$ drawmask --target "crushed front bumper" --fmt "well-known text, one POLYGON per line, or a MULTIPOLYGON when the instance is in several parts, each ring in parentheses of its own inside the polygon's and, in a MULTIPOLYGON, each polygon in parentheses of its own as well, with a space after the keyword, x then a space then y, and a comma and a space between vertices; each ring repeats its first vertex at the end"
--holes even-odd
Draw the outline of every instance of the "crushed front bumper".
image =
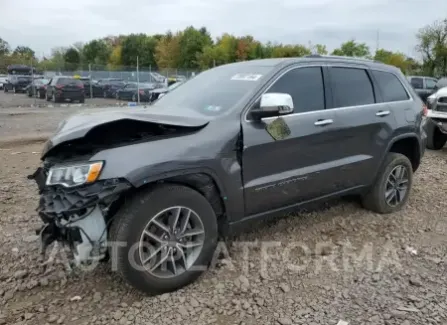
POLYGON ((45 168, 39 167, 34 174, 27 177, 35 180, 38 186, 40 195, 39 205, 37 211, 44 224, 37 232, 41 236, 42 252, 44 256, 48 246, 54 241, 58 241, 70 247, 76 264, 86 263, 103 258, 107 250, 107 228, 111 215, 110 209, 113 203, 117 201, 123 193, 129 190, 131 186, 127 181, 120 179, 101 180, 91 184, 69 188, 62 186, 45 186, 47 173, 45 168))

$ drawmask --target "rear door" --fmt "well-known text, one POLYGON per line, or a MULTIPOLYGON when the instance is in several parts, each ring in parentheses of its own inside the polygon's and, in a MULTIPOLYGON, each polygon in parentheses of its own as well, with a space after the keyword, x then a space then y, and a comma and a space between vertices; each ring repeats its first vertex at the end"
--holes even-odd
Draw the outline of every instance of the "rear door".
POLYGON ((375 171, 381 160, 383 151, 388 144, 396 125, 395 114, 388 104, 383 102, 380 93, 375 84, 370 71, 364 66, 345 64, 332 64, 329 68, 330 81, 333 97, 333 109, 336 113, 337 125, 336 135, 341 141, 334 144, 336 152, 345 163, 339 171, 345 176, 341 178, 343 188, 352 189, 371 184, 375 176, 375 171))
POLYGON ((293 205, 311 199, 329 194, 337 191, 337 171, 339 164, 335 150, 335 143, 339 140, 333 135, 336 131, 335 125, 336 113, 325 109, 329 97, 325 86, 324 75, 324 65, 295 67, 285 73, 273 83, 267 92, 274 92, 287 93, 291 95, 295 106, 294 113, 281 117, 290 131, 289 135, 281 139, 275 140, 268 132, 269 124, 278 122, 277 117, 265 118, 260 121, 250 120, 249 114, 242 122, 244 147, 242 155, 243 175, 246 215, 253 215, 274 209, 278 209, 293 205))

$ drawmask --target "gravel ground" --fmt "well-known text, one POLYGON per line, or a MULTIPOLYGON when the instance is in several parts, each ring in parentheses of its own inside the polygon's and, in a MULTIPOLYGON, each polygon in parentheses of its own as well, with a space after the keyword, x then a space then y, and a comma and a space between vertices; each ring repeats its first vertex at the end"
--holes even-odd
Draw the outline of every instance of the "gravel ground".
MULTIPOLYGON (((343 200, 313 211, 254 226, 252 231, 237 236, 218 246, 222 256, 213 268, 193 284, 177 292, 156 297, 147 297, 130 288, 111 271, 108 264, 102 264, 90 271, 67 271, 62 253, 56 251, 44 266, 39 259, 39 245, 33 230, 41 225, 34 210, 38 199, 36 185, 25 178, 38 166, 42 143, 22 143, 14 145, 0 145, 0 247, 0 324, 223 324, 400 324, 446 324, 447 318, 446 283, 444 279, 447 218, 447 202, 444 197, 447 190, 447 149, 437 152, 428 151, 415 177, 414 186, 408 206, 401 212, 385 216, 365 211, 354 201, 343 200)), ((45 130, 51 131, 50 124, 45 124, 52 113, 33 114, 34 123, 48 126, 45 130)), ((27 130, 28 124, 16 118, 17 127, 10 130, 27 130)))
MULTIPOLYGON (((44 99, 36 98, 32 97, 28 97, 27 94, 21 93, 16 94, 8 92, 7 94, 2 91, 0 93, 0 108, 23 107, 37 106, 38 107, 45 107, 50 106, 57 107, 64 106, 70 103, 58 103, 48 102, 44 99)), ((112 105, 116 104, 117 100, 113 99, 93 98, 94 99, 86 98, 85 103, 86 106, 94 106, 107 104, 112 105)))

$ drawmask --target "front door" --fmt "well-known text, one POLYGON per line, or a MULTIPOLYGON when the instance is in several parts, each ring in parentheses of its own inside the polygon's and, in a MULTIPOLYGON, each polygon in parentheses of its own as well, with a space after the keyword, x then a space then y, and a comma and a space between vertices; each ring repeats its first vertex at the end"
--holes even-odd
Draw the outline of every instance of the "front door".
POLYGON ((334 142, 339 141, 334 137, 336 118, 334 111, 325 110, 328 98, 323 80, 323 67, 319 66, 293 68, 284 74, 266 91, 291 94, 294 104, 294 113, 280 117, 290 131, 289 135, 281 139, 274 139, 268 131, 269 123, 278 123, 277 118, 265 118, 260 121, 242 120, 244 148, 243 153, 243 175, 246 215, 249 216, 297 204, 313 198, 320 197, 337 191, 337 179, 336 172, 341 161, 337 161, 334 151, 334 142))

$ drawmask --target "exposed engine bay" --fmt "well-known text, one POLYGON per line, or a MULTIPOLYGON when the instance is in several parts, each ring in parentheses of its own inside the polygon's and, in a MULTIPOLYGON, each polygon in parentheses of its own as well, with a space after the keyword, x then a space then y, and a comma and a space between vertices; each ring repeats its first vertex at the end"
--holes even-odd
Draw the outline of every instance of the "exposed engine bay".
POLYGON ((54 147, 46 152, 44 155, 53 161, 55 157, 58 161, 86 155, 91 155, 98 151, 119 146, 127 145, 134 143, 156 140, 184 135, 200 130, 203 126, 197 127, 170 125, 127 119, 123 119, 99 125, 91 129, 84 137, 66 142, 54 147))

